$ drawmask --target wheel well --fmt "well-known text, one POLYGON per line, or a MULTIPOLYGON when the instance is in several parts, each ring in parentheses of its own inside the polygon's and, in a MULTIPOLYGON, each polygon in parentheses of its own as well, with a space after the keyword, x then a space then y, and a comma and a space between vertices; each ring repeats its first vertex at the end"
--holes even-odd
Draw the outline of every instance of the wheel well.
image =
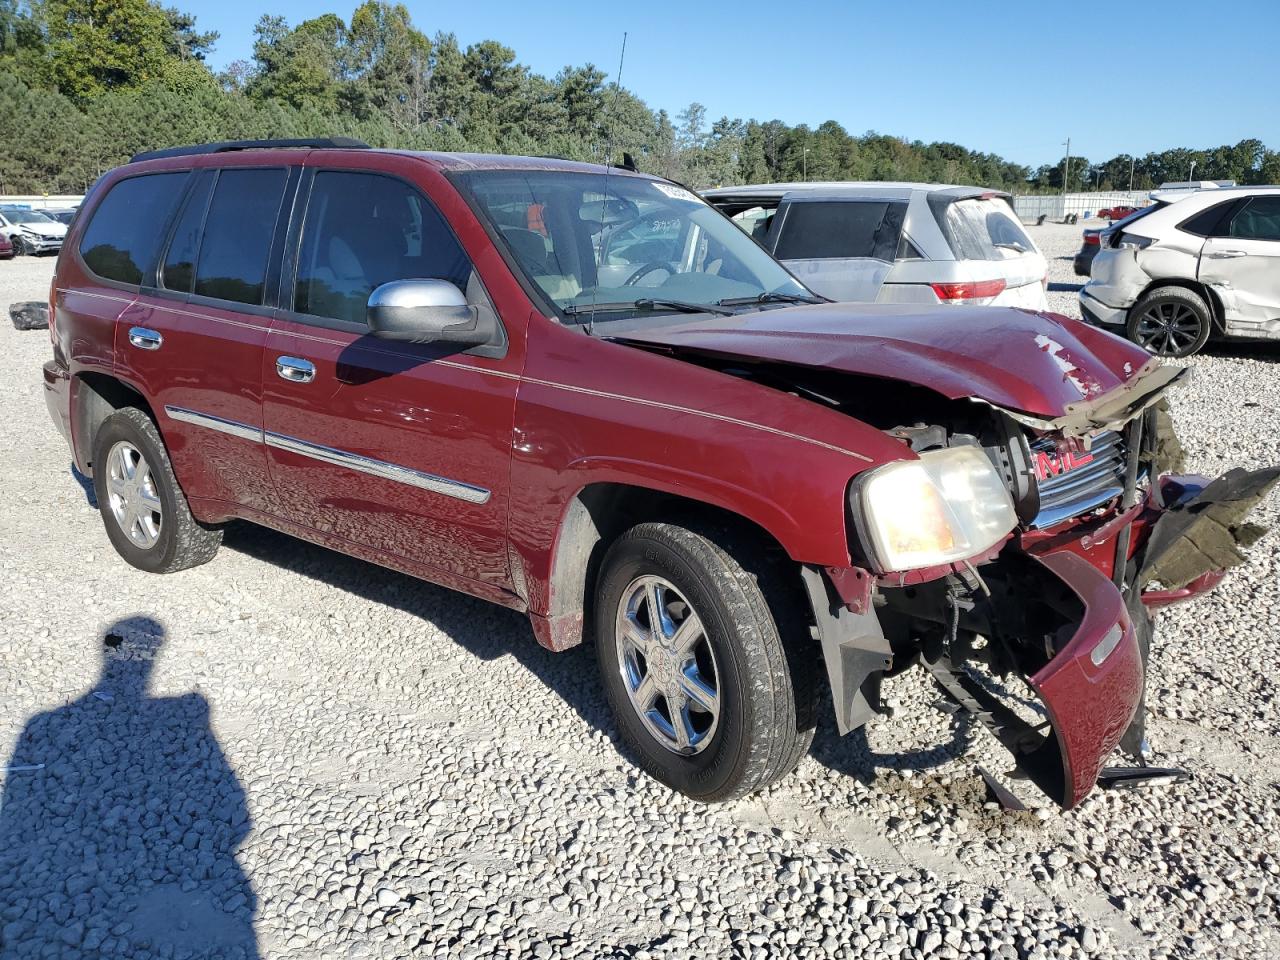
MULTIPOLYGON (((589 631, 593 609, 594 586, 604 554, 616 538, 638 523, 651 522, 712 524, 729 529, 763 547, 780 562, 791 563, 782 545, 764 528, 742 516, 707 503, 643 487, 607 483, 587 485, 571 500, 562 521, 552 564, 548 618, 558 623, 556 649, 563 649, 580 643, 589 631)), ((796 565, 794 589, 802 596, 804 588, 796 565)))
POLYGON ((154 413, 143 395, 121 381, 105 374, 87 372, 78 375, 74 394, 76 398, 73 431, 80 454, 80 462, 84 465, 87 475, 92 476, 92 454, 96 432, 106 418, 118 410, 127 407, 138 407, 154 420, 154 413))
POLYGON ((1163 287, 1179 287, 1195 293, 1204 299, 1210 308, 1211 320, 1215 332, 1222 334, 1225 330, 1224 309, 1218 294, 1208 285, 1198 281, 1179 278, 1155 279, 1145 287, 1134 301, 1135 306, 1153 290, 1163 287))

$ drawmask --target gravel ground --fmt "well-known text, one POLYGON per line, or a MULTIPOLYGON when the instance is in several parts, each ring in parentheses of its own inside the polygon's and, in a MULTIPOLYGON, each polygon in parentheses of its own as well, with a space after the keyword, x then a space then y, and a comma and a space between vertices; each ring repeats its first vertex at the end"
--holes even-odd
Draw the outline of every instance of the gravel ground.
MULTIPOLYGON (((1067 815, 1013 783, 1034 809, 1014 815, 987 804, 974 765, 1002 771, 1010 765, 985 734, 935 708, 938 698, 920 676, 901 676, 886 688, 898 715, 841 740, 827 723, 797 773, 763 795, 726 806, 698 807, 646 778, 616 750, 589 649, 553 656, 537 646, 521 617, 261 529, 234 527, 213 563, 163 579, 133 570, 115 556, 43 406, 38 368, 50 351, 42 332, 19 333, 0 322, 0 567, 8 587, 0 615, 0 957, 702 957, 706 956, 1265 957, 1280 951, 1280 709, 1276 642, 1280 637, 1280 536, 1268 538, 1212 598, 1162 614, 1155 642, 1151 732, 1160 762, 1188 767, 1193 783, 1141 792, 1097 792, 1067 815)), ((1235 346, 1195 360, 1198 377, 1173 399, 1192 464, 1207 473, 1280 461, 1280 351, 1235 346)), ((1080 227, 1032 228, 1050 259, 1054 308, 1076 313, 1070 259, 1080 227)), ((0 262, 0 303, 44 297, 53 262, 0 262)), ((1275 497, 1262 519, 1277 522, 1275 497)))

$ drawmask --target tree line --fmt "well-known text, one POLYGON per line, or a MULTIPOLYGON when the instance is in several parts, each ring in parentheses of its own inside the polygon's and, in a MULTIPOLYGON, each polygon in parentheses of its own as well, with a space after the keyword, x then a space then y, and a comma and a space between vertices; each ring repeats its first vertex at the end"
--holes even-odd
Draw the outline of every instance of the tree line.
POLYGON ((674 116, 653 108, 592 64, 568 65, 549 78, 520 63, 514 50, 492 39, 463 47, 452 33, 426 34, 414 24, 404 4, 364 0, 347 19, 328 12, 292 26, 279 16, 263 15, 255 26, 252 58, 215 72, 208 63, 218 34, 200 31, 193 16, 155 0, 0 0, 0 193, 81 192, 106 170, 143 150, 211 140, 345 135, 379 146, 424 150, 474 150, 600 161, 631 153, 640 168, 701 188, 739 183, 800 180, 899 180, 970 183, 1022 193, 1063 190, 1110 189, 1143 188, 1187 177, 1193 159, 1197 178, 1280 182, 1280 155, 1253 139, 1207 151, 1176 150, 1091 164, 1082 157, 1034 169, 952 143, 912 141, 871 131, 857 136, 832 120, 813 128, 777 120, 711 119, 696 101, 674 116))

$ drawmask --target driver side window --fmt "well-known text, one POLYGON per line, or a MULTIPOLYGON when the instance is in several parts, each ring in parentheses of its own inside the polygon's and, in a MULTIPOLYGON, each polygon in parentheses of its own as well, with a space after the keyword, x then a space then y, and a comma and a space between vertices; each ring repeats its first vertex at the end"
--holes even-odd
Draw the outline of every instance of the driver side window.
POLYGON ((364 324, 369 293, 386 282, 404 279, 445 279, 467 293, 473 266, 441 215, 418 191, 405 182, 379 174, 332 171, 317 172, 309 198, 299 249, 294 294, 294 311, 303 314, 364 324))

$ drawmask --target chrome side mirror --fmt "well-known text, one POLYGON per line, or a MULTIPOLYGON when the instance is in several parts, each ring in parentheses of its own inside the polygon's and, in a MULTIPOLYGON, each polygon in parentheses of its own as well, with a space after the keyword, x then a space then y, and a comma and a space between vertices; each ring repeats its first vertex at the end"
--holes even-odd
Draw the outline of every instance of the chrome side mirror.
POLYGON ((452 282, 436 279, 408 279, 388 282, 374 289, 370 295, 367 307, 367 322, 373 336, 383 339, 420 343, 441 342, 473 346, 488 343, 491 333, 481 321, 480 311, 468 303, 464 294, 452 282))

